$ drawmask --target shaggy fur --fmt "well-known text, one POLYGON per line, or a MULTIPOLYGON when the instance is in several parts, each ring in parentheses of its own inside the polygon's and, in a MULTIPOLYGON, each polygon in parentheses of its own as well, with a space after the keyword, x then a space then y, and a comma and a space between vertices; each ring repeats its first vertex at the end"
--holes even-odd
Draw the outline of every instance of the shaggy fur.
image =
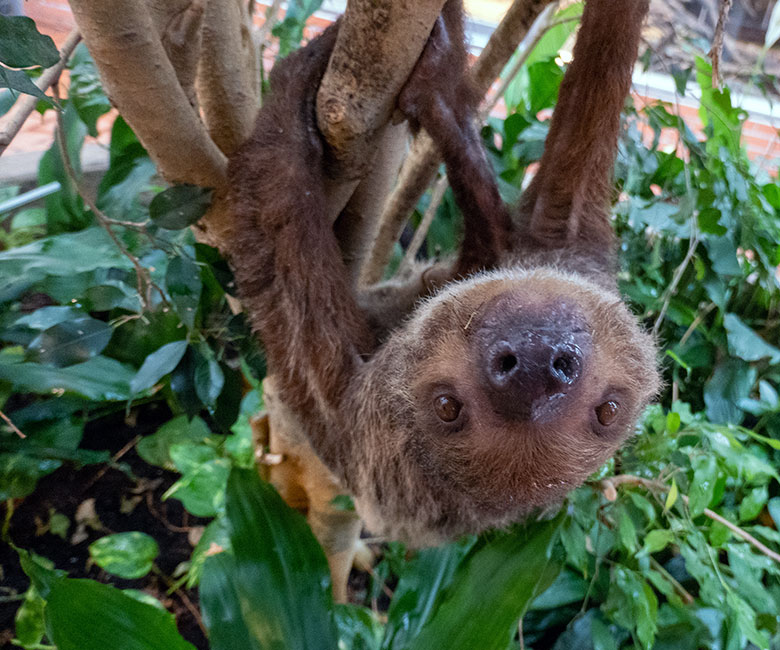
POLYGON ((623 102, 628 90, 647 0, 591 0, 587 2, 574 57, 564 79, 540 168, 517 208, 510 213, 503 204, 473 121, 475 98, 466 83, 460 0, 450 0, 398 104, 414 125, 424 127, 439 145, 465 225, 464 242, 456 262, 434 267, 397 292, 383 287, 359 302, 374 307, 367 313, 351 292, 336 238, 324 212, 325 147, 315 125, 314 98, 336 36, 337 25, 277 65, 271 76, 271 95, 260 113, 254 133, 230 162, 236 229, 228 248, 243 299, 263 342, 285 403, 296 411, 316 452, 352 493, 370 530, 421 545, 511 522, 560 499, 606 461, 632 431, 639 413, 659 388, 655 346, 619 298, 614 277, 615 245, 609 217, 610 178, 623 102), (617 411, 605 425, 599 415, 606 404, 617 411), (434 285, 442 286, 413 307, 414 299, 434 285), (437 407, 457 404, 455 420, 437 407))

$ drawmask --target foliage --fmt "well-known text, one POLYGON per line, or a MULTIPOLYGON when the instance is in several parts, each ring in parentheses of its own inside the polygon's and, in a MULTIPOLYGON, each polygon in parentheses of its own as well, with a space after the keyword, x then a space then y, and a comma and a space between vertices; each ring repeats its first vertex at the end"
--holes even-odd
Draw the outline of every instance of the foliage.
MULTIPOLYGON (((413 553, 396 544, 388 544, 367 588, 352 605, 333 605, 325 557, 307 526, 255 472, 249 418, 263 406, 258 381, 264 374, 263 358, 243 319, 227 303, 233 287, 230 271, 214 249, 195 242, 187 227, 209 206, 207 189, 159 186, 149 156, 120 117, 112 127, 109 168, 98 189, 97 204, 106 218, 96 220, 73 185, 56 144, 41 161, 39 182, 60 181, 64 189, 46 199, 46 206, 5 215, 0 265, 0 409, 27 438, 8 428, 0 430, 0 497, 8 503, 32 494, 39 479, 62 466, 110 462, 109 453, 81 448, 85 424, 108 413, 164 402, 172 417, 136 443, 142 460, 178 477, 166 494, 196 516, 212 518, 180 579, 200 588, 200 601, 212 648, 342 648, 396 650, 420 648, 674 649, 780 647, 780 564, 760 549, 780 550, 780 397, 780 275, 780 187, 747 158, 739 143, 745 113, 733 105, 729 90, 712 88, 709 65, 698 58, 694 71, 701 97, 702 134, 697 134, 663 103, 627 109, 616 175, 615 226, 621 238, 621 289, 664 344, 667 390, 647 412, 632 444, 566 501, 560 511, 516 528, 413 553), (389 585, 394 591, 384 616, 370 606, 389 585)), ((140 593, 71 577, 24 549, 15 549, 31 584, 16 613, 16 644, 29 649, 51 642, 62 650, 110 647, 120 638, 128 649, 189 648, 160 602, 140 593)), ((530 165, 539 158, 562 71, 552 58, 573 24, 559 22, 507 91, 508 118, 491 120, 483 132, 506 199, 516 199, 530 165)), ((62 102, 67 156, 75 163, 86 134, 109 107, 86 49, 72 58, 71 96, 62 102)), ((89 546, 93 561, 115 577, 130 578, 157 571, 158 543, 141 530, 103 536, 89 546)), ((51 65, 26 22, 0 56, 6 66, 51 65)), ((429 252, 454 249, 460 217, 448 195, 427 238, 429 252)), ((301 39, 302 23, 318 3, 299 3, 275 32, 289 50, 301 39)))

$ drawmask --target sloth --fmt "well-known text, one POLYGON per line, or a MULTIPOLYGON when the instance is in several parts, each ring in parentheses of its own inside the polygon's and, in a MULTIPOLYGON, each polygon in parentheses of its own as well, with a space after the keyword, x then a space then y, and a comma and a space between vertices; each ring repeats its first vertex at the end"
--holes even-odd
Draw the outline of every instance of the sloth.
POLYGON ((351 286, 332 223, 326 217, 327 145, 316 127, 315 96, 337 36, 338 23, 273 68, 269 97, 260 111, 253 134, 230 160, 232 231, 227 248, 242 299, 263 344, 282 399, 296 413, 315 452, 353 496, 358 512, 371 532, 422 546, 508 524, 560 501, 612 456, 631 433, 641 412, 659 389, 656 345, 619 297, 616 281, 616 244, 610 220, 611 177, 623 103, 628 92, 648 0, 587 0, 573 59, 563 79, 539 168, 517 206, 505 207, 475 124, 476 98, 468 85, 460 0, 448 0, 415 69, 399 97, 398 106, 414 128, 424 128, 436 142, 465 225, 457 259, 423 269, 412 301, 386 287, 361 298, 351 286))

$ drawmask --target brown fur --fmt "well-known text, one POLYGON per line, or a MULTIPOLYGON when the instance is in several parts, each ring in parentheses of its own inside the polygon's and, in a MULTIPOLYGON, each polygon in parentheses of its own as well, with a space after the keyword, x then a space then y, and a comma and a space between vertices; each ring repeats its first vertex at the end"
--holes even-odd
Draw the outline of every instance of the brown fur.
POLYGON ((466 83, 460 2, 450 0, 399 103, 411 122, 428 130, 442 151, 456 199, 464 215, 464 243, 454 267, 457 277, 412 310, 414 298, 448 273, 446 266, 436 268, 398 292, 380 288, 360 304, 373 304, 374 324, 350 291, 337 240, 324 212, 325 148, 316 130, 313 100, 336 35, 337 26, 275 67, 270 98, 261 112, 253 135, 230 162, 236 230, 228 249, 243 298, 263 340, 284 401, 298 413, 316 452, 353 493, 361 515, 373 531, 423 544, 509 522, 560 499, 608 459, 630 433, 639 414, 658 389, 655 345, 618 297, 614 277, 614 239, 609 220, 610 177, 622 104, 628 88, 647 0, 588 0, 573 61, 566 75, 539 171, 512 218, 501 201, 473 120, 475 98, 466 83), (443 395, 462 404, 457 421, 447 422, 437 416, 432 404, 443 395), (606 427, 597 422, 596 408, 611 400, 621 406, 615 422, 606 427), (549 389, 553 361, 564 363, 566 382, 549 389), (513 363, 507 390, 493 361, 513 363), (500 346, 511 346, 510 356, 494 356, 500 346))

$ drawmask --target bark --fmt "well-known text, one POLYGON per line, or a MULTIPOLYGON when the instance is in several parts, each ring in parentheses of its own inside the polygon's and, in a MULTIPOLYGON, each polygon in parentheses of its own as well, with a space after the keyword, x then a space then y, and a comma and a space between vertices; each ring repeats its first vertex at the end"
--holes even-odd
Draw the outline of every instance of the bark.
POLYGON ((208 0, 202 29, 203 49, 198 72, 198 95, 211 137, 225 154, 230 155, 250 134, 260 103, 258 60, 251 30, 251 20, 245 0, 208 0))
POLYGON ((77 24, 99 69, 107 95, 133 129, 165 178, 172 182, 192 183, 206 187, 223 187, 225 183, 226 158, 213 141, 178 80, 176 71, 168 56, 145 4, 123 0, 71 0, 70 4, 77 24))
POLYGON ((390 119, 399 93, 421 53, 445 0, 349 0, 336 45, 317 97, 318 125, 333 151, 333 172, 338 181, 363 177, 375 152, 376 134, 390 119))

